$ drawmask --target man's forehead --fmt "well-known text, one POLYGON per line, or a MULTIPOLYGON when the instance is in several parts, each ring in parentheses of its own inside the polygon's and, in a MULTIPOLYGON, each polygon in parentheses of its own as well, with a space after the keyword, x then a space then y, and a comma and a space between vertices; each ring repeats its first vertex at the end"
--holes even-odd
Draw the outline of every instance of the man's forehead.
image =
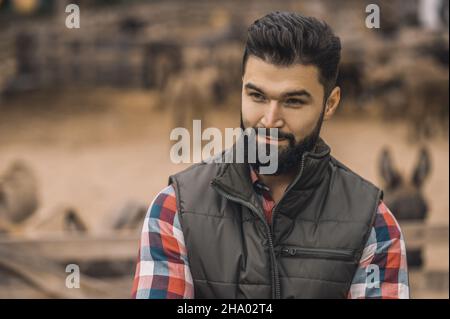
POLYGON ((317 67, 313 65, 294 64, 289 66, 283 66, 275 65, 253 56, 250 56, 247 61, 245 72, 243 76, 243 82, 244 86, 249 83, 264 90, 270 91, 275 94, 280 94, 289 91, 302 90, 306 90, 313 94, 321 94, 323 88, 319 81, 319 71, 317 67))

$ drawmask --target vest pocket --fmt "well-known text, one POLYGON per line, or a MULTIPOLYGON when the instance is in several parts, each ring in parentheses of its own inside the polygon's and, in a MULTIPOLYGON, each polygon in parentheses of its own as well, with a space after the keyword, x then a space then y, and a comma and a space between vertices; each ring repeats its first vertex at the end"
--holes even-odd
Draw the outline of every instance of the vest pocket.
POLYGON ((326 259, 330 259, 348 261, 355 261, 355 251, 350 249, 330 249, 312 248, 298 247, 288 246, 284 246, 279 250, 281 257, 294 257, 305 258, 326 259))

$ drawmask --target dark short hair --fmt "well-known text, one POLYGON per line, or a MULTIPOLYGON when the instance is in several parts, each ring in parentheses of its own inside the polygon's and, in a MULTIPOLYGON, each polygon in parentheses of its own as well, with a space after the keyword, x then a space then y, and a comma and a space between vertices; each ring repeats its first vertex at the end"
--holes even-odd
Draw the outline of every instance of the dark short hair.
POLYGON ((335 35, 330 27, 324 22, 312 17, 307 17, 296 13, 288 12, 277 12, 270 13, 254 22, 248 29, 248 34, 243 57, 242 74, 244 74, 247 60, 250 55, 257 57, 267 62, 277 65, 289 66, 296 63, 307 65, 314 65, 318 67, 320 76, 319 81, 324 87, 325 97, 327 97, 336 84, 341 47, 340 39, 335 35))

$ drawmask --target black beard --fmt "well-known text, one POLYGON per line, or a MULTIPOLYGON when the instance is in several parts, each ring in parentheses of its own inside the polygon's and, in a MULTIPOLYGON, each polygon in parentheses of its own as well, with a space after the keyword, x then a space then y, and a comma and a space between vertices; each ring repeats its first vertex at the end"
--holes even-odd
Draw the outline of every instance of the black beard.
MULTIPOLYGON (((278 155, 278 167, 276 171, 273 175, 278 176, 294 170, 298 168, 302 157, 305 152, 309 152, 313 150, 319 138, 324 116, 324 112, 323 110, 315 127, 311 133, 300 141, 296 143, 295 138, 292 134, 278 131, 278 138, 285 138, 289 141, 289 145, 281 149, 278 155)), ((270 163, 260 163, 257 156, 256 158, 256 163, 249 163, 258 172, 260 167, 265 166, 269 166, 270 163)), ((245 142, 245 159, 248 159, 248 141, 246 137, 245 142)), ((242 112, 241 115, 241 129, 245 130, 242 117, 242 112)), ((269 154, 269 145, 265 143, 266 150, 266 154, 269 154)), ((257 147, 263 146, 264 144, 257 143, 257 147)), ((258 132, 258 128, 254 127, 255 132, 258 132)), ((267 134, 269 137, 269 131, 267 128, 267 134)))

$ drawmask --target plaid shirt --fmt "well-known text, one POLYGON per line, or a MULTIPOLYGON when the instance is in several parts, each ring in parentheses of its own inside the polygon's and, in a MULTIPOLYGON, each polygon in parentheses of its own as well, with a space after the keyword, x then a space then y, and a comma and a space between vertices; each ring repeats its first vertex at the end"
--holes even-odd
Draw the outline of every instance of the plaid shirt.
MULTIPOLYGON (((177 212, 175 192, 172 186, 168 186, 156 196, 149 208, 144 223, 140 241, 140 248, 132 292, 132 298, 194 298, 194 290, 192 276, 190 271, 184 239, 177 212)), ((381 200, 376 217, 348 294, 349 299, 373 298, 392 299, 409 298, 409 289, 405 243, 399 226, 393 215, 381 200)), ((251 169, 251 176, 256 192, 262 201, 266 219, 270 221, 274 202, 270 194, 270 190, 258 180, 257 174, 251 169)))

